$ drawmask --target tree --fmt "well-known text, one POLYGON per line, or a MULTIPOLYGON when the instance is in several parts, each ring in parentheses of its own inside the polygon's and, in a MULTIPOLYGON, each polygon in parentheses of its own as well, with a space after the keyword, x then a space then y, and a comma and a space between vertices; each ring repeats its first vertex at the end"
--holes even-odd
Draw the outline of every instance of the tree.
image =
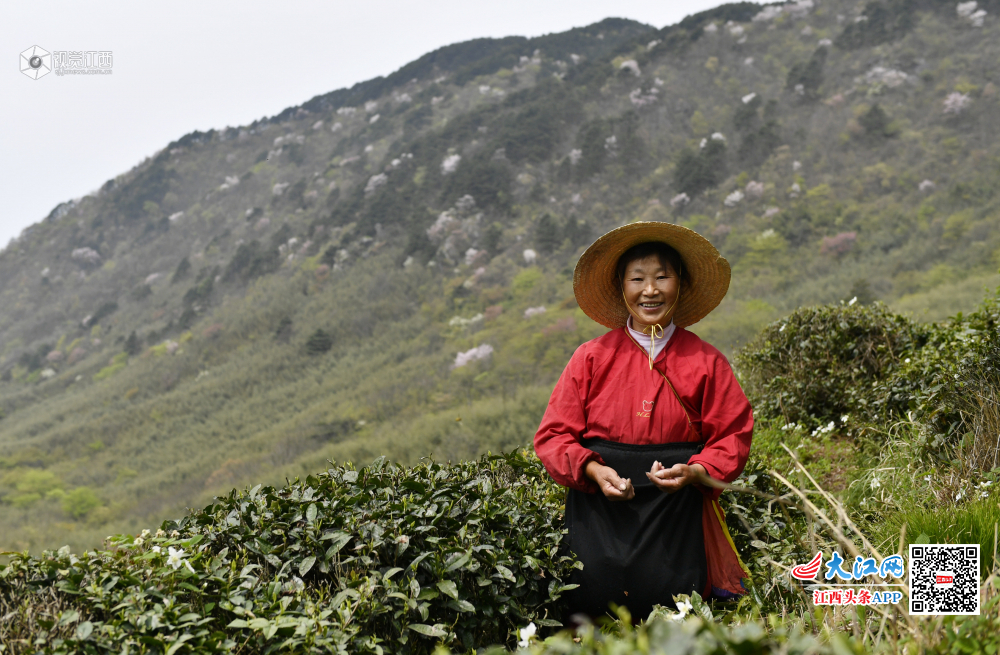
POLYGON ((858 122, 865 131, 868 136, 876 138, 889 137, 894 136, 895 132, 888 116, 877 102, 870 109, 858 118, 858 122))
POLYGON ((546 213, 540 219, 536 229, 535 240, 536 246, 541 253, 550 253, 558 247, 560 242, 558 225, 551 215, 546 213))
POLYGON ((332 348, 333 342, 332 336, 319 327, 308 339, 305 346, 307 353, 314 356, 323 354, 327 352, 332 348))
POLYGON ((827 47, 819 47, 813 54, 807 62, 799 62, 790 69, 786 81, 786 88, 802 93, 808 100, 815 100, 819 95, 819 88, 823 81, 823 70, 826 62, 828 51, 827 47))
POLYGON ((126 340, 123 348, 124 352, 130 356, 137 356, 141 351, 142 345, 135 331, 132 331, 126 340))
POLYGON ((100 507, 102 503, 94 491, 87 487, 79 487, 69 492, 64 498, 62 502, 62 507, 65 512, 76 519, 83 518, 96 508, 100 507))
POLYGON ((174 284, 188 276, 191 270, 191 265, 188 258, 184 257, 179 263, 171 279, 171 284, 174 284))

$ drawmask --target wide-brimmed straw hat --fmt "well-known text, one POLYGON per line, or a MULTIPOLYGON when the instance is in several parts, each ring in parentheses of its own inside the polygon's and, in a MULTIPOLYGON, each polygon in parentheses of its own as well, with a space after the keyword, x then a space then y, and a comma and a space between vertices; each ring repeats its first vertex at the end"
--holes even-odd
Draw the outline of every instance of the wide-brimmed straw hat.
POLYGON ((682 328, 696 323, 717 307, 728 291, 732 271, 728 262, 709 241, 693 230, 677 225, 660 222, 635 222, 615 229, 600 237, 586 250, 577 263, 574 274, 574 293, 579 306, 590 318, 609 328, 617 328, 625 325, 629 315, 617 275, 617 265, 620 258, 631 247, 647 242, 662 242, 674 248, 682 258, 681 297, 672 322, 682 328))

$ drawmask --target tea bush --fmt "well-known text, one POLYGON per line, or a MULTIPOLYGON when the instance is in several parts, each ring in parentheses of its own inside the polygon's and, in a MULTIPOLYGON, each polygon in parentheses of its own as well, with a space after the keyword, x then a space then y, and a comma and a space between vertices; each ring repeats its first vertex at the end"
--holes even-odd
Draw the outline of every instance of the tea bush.
POLYGON ((736 364, 744 382, 744 387, 759 417, 784 418, 787 422, 815 426, 831 421, 840 423, 843 415, 865 410, 871 399, 873 386, 891 377, 901 366, 905 358, 928 342, 929 329, 891 312, 881 302, 870 305, 833 305, 803 308, 769 325, 736 356, 736 364))
POLYGON ((529 624, 556 626, 565 581, 576 562, 559 551, 562 538, 562 490, 549 480, 538 460, 518 452, 454 465, 425 462, 410 469, 386 463, 383 457, 361 470, 340 466, 281 488, 260 487, 219 498, 211 505, 135 538, 125 535, 109 538, 107 550, 71 555, 68 547, 36 557, 8 552, 10 563, 0 568, 0 640, 11 652, 106 653, 133 650, 170 653, 277 652, 425 653, 439 643, 461 650, 508 642, 515 629, 529 624))

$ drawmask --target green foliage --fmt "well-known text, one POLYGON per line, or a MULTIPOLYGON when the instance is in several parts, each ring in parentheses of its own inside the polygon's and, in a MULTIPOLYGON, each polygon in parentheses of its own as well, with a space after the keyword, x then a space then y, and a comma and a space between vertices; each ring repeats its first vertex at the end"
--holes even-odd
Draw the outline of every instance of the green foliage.
POLYGON ((705 140, 697 152, 687 148, 682 149, 677 157, 674 175, 674 184, 677 189, 693 197, 705 190, 715 186, 723 179, 724 171, 724 159, 726 151, 725 140, 710 138, 705 140))
POLYGON ((171 284, 175 284, 184 279, 190 274, 191 269, 191 265, 188 257, 184 257, 178 264, 171 278, 171 284))
POLYGON ((124 352, 114 356, 108 366, 101 368, 93 377, 94 382, 98 382, 108 378, 125 368, 128 362, 128 354, 124 352))
POLYGON ((111 301, 102 304, 91 316, 88 325, 98 325, 102 320, 118 310, 119 307, 117 302, 111 301))
POLYGON ((539 251, 543 253, 548 254, 557 248, 560 242, 559 229, 555 220, 550 214, 546 213, 540 218, 536 228, 535 237, 535 244, 539 251))
POLYGON ((917 4, 916 0, 875 0, 866 4, 861 14, 863 18, 847 24, 836 40, 836 46, 846 49, 856 49, 864 47, 872 47, 899 39, 912 30, 916 23, 916 14, 917 4))
POLYGON ((815 100, 819 94, 819 89, 823 81, 823 72, 828 54, 828 47, 818 47, 807 62, 800 62, 791 67, 786 78, 786 89, 801 93, 806 99, 815 100))
POLYGON ((296 652, 431 653, 437 643, 466 650, 510 641, 517 628, 530 623, 555 626, 573 559, 560 554, 562 494, 536 459, 516 452, 451 466, 428 462, 409 469, 392 465, 381 458, 365 469, 338 467, 278 489, 258 485, 248 492, 233 492, 204 509, 164 524, 159 532, 111 538, 111 549, 72 556, 68 547, 36 558, 16 553, 0 569, 0 642, 19 648, 29 645, 53 653, 108 653, 136 643, 170 652, 229 652, 238 644, 255 652, 296 652))
POLYGON ((123 349, 126 355, 133 356, 140 354, 142 347, 142 345, 135 331, 132 331, 126 340, 123 349))
POLYGON ((859 117, 858 122, 865 131, 868 136, 876 139, 895 136, 896 132, 887 113, 881 107, 879 103, 875 103, 864 113, 859 117))
POLYGON ((328 333, 319 327, 315 332, 313 332, 307 340, 305 345, 307 353, 314 356, 326 353, 333 347, 333 337, 328 333))
POLYGON ((236 280, 247 282, 255 278, 274 272, 280 264, 280 259, 276 244, 269 248, 264 246, 256 239, 248 243, 241 244, 223 274, 223 281, 231 281, 236 280))
POLYGON ((767 326, 756 339, 740 351, 736 358, 736 365, 742 374, 746 390, 759 416, 784 419, 788 423, 800 423, 811 426, 832 422, 842 424, 841 416, 867 411, 873 386, 890 377, 903 365, 903 359, 924 345, 928 337, 926 330, 906 318, 893 314, 881 302, 868 306, 827 306, 803 308, 767 326))
POLYGON ((93 510, 101 506, 101 500, 93 490, 87 487, 77 487, 66 494, 62 501, 62 507, 65 512, 74 518, 79 519, 85 517, 93 510))

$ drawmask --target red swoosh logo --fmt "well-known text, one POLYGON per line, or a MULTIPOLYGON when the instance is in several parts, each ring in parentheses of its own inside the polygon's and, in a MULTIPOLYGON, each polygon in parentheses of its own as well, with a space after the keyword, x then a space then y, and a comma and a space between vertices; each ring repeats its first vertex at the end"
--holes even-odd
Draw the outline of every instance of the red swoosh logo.
POLYGON ((795 566, 792 570, 792 576, 799 580, 814 580, 822 562, 822 551, 818 551, 812 560, 807 564, 795 566))

